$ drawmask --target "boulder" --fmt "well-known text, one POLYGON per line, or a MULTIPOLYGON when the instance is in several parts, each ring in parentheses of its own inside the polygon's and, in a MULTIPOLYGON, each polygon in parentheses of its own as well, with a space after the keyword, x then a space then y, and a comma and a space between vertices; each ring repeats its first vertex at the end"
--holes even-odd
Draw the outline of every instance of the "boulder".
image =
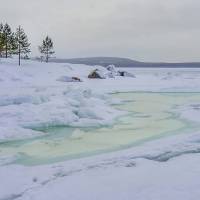
POLYGON ((88 76, 88 78, 93 79, 105 79, 106 77, 103 71, 99 70, 100 69, 95 69, 95 70, 91 72, 88 76))
POLYGON ((77 77, 73 77, 63 76, 58 79, 57 80, 57 81, 66 82, 81 82, 83 81, 79 78, 77 77))
POLYGON ((124 71, 118 71, 118 76, 128 77, 135 78, 136 78, 134 74, 124 71))
POLYGON ((72 77, 72 80, 79 82, 82 82, 80 78, 76 77, 72 77))

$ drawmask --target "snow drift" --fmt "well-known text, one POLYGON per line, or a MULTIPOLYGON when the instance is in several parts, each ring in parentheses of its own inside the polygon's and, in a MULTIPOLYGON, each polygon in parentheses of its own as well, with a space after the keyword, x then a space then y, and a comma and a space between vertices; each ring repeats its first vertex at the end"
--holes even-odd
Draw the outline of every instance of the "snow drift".
MULTIPOLYGON (((28 137, 35 135, 41 134, 40 132, 35 130, 42 127, 57 126, 72 126, 81 127, 107 125, 111 124, 116 117, 123 113, 112 108, 111 108, 110 104, 112 101, 109 96, 96 93, 90 89, 77 87, 75 84, 81 84, 79 83, 73 83, 59 82, 60 78, 64 74, 72 76, 77 74, 71 67, 62 65, 54 66, 56 64, 47 64, 35 62, 28 62, 21 68, 14 66, 15 59, 11 60, 11 59, 0 65, 1 76, 0 77, 1 81, 0 100, 0 140, 7 139, 12 139, 28 137)), ((84 74, 80 72, 81 75, 84 79, 84 74)))

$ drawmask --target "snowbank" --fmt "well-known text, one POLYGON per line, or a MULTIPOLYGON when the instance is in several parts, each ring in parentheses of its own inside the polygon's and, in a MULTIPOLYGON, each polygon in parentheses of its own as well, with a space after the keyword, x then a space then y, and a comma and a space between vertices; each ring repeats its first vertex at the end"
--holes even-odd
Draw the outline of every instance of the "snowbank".
MULTIPOLYGON (((71 66, 66 65, 48 64, 31 61, 27 62, 20 67, 14 65, 15 59, 11 59, 0 64, 1 77, 0 104, 0 140, 7 139, 12 139, 28 137, 40 134, 42 133, 38 131, 34 131, 34 129, 51 126, 73 126, 84 127, 91 126, 108 125, 113 123, 114 119, 123 113, 110 107, 112 101, 109 96, 98 94, 97 92, 93 92, 85 87, 79 87, 78 83, 68 83, 56 81, 64 74, 70 76, 77 75, 74 71, 71 66)), ((80 72, 80 76, 84 78, 87 72, 83 73, 80 72)))
POLYGON ((84 90, 74 89, 73 87, 69 87, 60 91, 55 91, 44 93, 36 92, 31 95, 20 95, 20 94, 7 97, 3 96, 4 95, 0 96, 0 139, 11 138, 28 136, 39 132, 30 129, 33 129, 51 126, 76 126, 83 127, 92 126, 107 125, 111 124, 116 117, 122 114, 122 112, 113 109, 109 106, 110 100, 108 97, 95 94, 90 91, 92 90, 84 90))
MULTIPOLYGON (((21 200, 36 200, 40 199, 47 200, 55 199, 64 200, 68 199, 79 200, 85 199, 106 200, 127 200, 131 199, 144 200, 148 199, 155 200, 167 200, 188 199, 197 200, 200 194, 199 187, 200 181, 195 177, 200 171, 198 167, 200 160, 199 156, 193 156, 187 156, 179 158, 176 160, 172 160, 167 163, 157 163, 150 161, 140 160, 136 163, 140 166, 135 168, 134 164, 125 166, 109 168, 105 168, 97 170, 91 170, 86 173, 77 173, 77 175, 75 170, 73 176, 68 175, 67 178, 62 178, 32 191, 31 190, 17 199, 21 200)), ((62 171, 60 175, 62 177, 62 171)))

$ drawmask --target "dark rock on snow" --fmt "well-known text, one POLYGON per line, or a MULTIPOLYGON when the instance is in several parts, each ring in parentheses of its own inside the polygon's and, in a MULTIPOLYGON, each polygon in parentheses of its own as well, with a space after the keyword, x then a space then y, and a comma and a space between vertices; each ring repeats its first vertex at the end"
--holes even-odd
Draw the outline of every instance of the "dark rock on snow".
POLYGON ((83 81, 79 78, 77 77, 73 77, 63 76, 58 79, 57 80, 57 81, 66 82, 81 82, 83 81))
POLYGON ((88 76, 88 78, 93 79, 105 79, 106 78, 102 71, 98 70, 100 69, 95 69, 95 70, 91 72, 88 76))
POLYGON ((135 75, 134 75, 131 73, 124 71, 118 71, 118 75, 120 76, 127 77, 136 78, 135 75))

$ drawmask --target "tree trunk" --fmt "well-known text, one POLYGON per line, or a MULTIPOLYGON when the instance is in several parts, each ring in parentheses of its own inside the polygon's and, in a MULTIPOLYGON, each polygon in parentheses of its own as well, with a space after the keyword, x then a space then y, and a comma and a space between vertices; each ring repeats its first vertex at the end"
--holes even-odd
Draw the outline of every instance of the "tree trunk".
POLYGON ((46 61, 48 64, 49 56, 49 51, 47 46, 47 50, 46 61))

